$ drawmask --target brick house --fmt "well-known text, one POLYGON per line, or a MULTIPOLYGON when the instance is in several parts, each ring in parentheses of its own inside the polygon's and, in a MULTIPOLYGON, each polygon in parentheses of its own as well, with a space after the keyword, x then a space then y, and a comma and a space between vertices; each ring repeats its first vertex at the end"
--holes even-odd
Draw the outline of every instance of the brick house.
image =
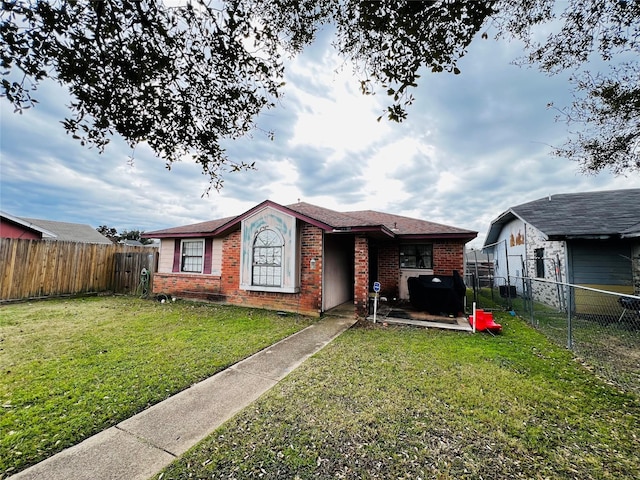
POLYGON ((339 212, 305 203, 283 206, 267 200, 238 216, 144 233, 144 237, 161 239, 158 270, 154 277, 154 293, 223 301, 233 304, 293 312, 316 316, 347 301, 354 304, 359 314, 367 313, 369 294, 375 280, 382 284, 381 293, 392 298, 408 299, 407 278, 423 274, 451 275, 453 270, 463 271, 465 244, 477 236, 477 232, 406 217, 373 211, 339 212))

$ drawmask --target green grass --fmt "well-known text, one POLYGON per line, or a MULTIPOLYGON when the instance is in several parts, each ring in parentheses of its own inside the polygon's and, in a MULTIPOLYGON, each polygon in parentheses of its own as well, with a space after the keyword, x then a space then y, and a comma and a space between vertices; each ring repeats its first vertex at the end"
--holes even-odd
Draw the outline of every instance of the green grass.
POLYGON ((605 384, 574 360, 569 351, 554 345, 520 319, 504 314, 495 315, 504 328, 501 336, 395 327, 359 328, 349 330, 289 375, 286 379, 155 478, 170 479, 203 478, 324 478, 371 479, 375 478, 450 479, 509 478, 640 479, 640 400, 636 395, 622 393, 605 384))
MULTIPOLYGON (((640 394, 640 320, 628 317, 619 322, 619 314, 599 315, 580 314, 573 313, 571 317, 572 331, 571 343, 574 354, 579 357, 602 378, 623 389, 640 394)), ((512 307, 517 313, 531 323, 550 340, 562 347, 568 346, 568 324, 567 313, 538 302, 533 303, 533 319, 530 310, 531 304, 520 297, 512 300, 512 307)), ((478 302, 487 308, 503 309, 504 308, 492 302, 489 289, 480 289, 478 302)), ((472 295, 468 291, 468 306, 472 295)))
POLYGON ((282 317, 272 312, 191 302, 162 303, 131 297, 92 298, 26 303, 0 307, 0 475, 20 470, 123 420, 310 324, 311 319, 292 316, 282 317))

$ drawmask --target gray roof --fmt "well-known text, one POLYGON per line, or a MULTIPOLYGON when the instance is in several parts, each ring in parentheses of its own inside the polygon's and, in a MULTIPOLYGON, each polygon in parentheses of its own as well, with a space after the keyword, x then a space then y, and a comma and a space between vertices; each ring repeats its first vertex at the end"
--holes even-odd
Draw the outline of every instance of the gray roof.
POLYGON ((8 221, 21 226, 27 229, 40 234, 44 237, 53 237, 56 235, 54 233, 34 224, 26 219, 18 217, 2 211, 0 211, 0 217, 1 217, 8 221))
POLYGON ((22 219, 53 233, 54 237, 45 236, 44 239, 49 240, 78 242, 83 243, 106 244, 112 244, 111 240, 101 234, 90 225, 55 221, 39 219, 27 218, 22 217, 22 219))
POLYGON ((596 239, 621 238, 640 236, 640 189, 625 189, 618 190, 587 192, 551 195, 534 201, 511 207, 492 222, 485 242, 485 246, 495 243, 503 226, 515 219, 519 219, 541 231, 546 238, 551 240, 587 238, 596 239))
POLYGON ((640 237, 640 222, 638 222, 622 232, 622 238, 640 237))

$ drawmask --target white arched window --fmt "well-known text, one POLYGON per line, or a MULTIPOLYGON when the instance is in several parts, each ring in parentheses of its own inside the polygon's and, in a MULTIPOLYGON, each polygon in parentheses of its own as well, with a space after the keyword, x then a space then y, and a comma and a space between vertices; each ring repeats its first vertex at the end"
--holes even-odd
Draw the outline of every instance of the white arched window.
POLYGON ((281 236, 273 230, 269 229, 264 229, 257 234, 254 241, 252 255, 252 285, 257 286, 279 287, 282 286, 282 277, 283 241, 281 236))
POLYGON ((299 244, 301 240, 297 232, 297 221, 295 217, 271 207, 265 207, 242 219, 241 230, 240 259, 240 273, 239 286, 242 290, 262 292, 295 293, 299 292, 300 277, 300 260, 298 254, 299 244))

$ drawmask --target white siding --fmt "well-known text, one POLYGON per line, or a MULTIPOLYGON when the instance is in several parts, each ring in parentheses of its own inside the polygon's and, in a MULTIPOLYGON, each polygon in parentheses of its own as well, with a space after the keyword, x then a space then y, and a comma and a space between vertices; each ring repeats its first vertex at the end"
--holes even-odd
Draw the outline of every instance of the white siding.
POLYGON ((494 254, 494 284, 497 286, 512 285, 516 285, 519 294, 522 294, 522 286, 514 282, 515 278, 522 276, 523 270, 522 265, 526 255, 527 229, 527 225, 518 218, 505 225, 501 231, 496 244, 493 248, 494 254), (506 280, 509 276, 509 282, 506 280))
POLYGON ((211 274, 219 276, 221 275, 222 263, 222 250, 223 240, 218 238, 214 238, 212 246, 212 261, 211 274))
POLYGON ((158 273, 171 273, 173 268, 174 251, 175 239, 161 239, 159 251, 158 273))
POLYGON ((408 279, 411 277, 417 277, 421 275, 433 275, 434 273, 433 269, 400 269, 399 297, 401 299, 405 300, 409 300, 410 298, 408 286, 408 279))
POLYGON ((353 253, 354 249, 352 238, 337 237, 334 235, 325 235, 324 240, 324 268, 323 309, 326 310, 346 302, 353 299, 354 283, 353 271, 354 257, 353 253))

